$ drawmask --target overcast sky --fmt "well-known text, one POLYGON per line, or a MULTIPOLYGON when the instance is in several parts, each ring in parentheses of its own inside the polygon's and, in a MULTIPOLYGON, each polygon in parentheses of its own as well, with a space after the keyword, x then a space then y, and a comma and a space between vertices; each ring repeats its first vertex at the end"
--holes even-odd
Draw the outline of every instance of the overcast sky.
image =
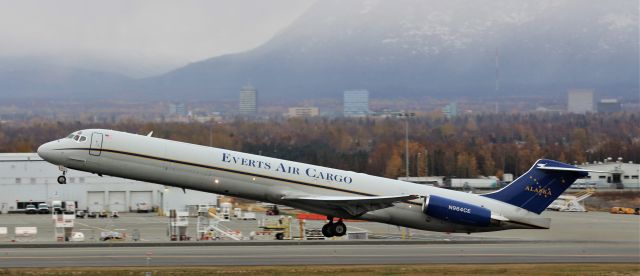
POLYGON ((0 0, 0 58, 42 58, 65 65, 90 67, 101 66, 106 70, 123 71, 132 75, 141 76, 158 73, 189 63, 220 55, 248 50, 263 43, 295 20, 312 4, 313 0, 271 0, 267 1, 253 0, 209 0, 205 1, 127 0, 91 1, 83 0, 44 1, 26 0, 0 0))

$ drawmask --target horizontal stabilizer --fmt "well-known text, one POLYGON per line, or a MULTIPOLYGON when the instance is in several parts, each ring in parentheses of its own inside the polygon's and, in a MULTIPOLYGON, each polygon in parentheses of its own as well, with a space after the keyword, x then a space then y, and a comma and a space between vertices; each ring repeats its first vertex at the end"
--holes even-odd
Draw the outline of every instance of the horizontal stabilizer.
POLYGON ((556 171, 563 171, 582 172, 588 172, 605 173, 607 172, 601 171, 590 170, 586 169, 578 168, 556 167, 539 166, 536 168, 541 170, 556 171))

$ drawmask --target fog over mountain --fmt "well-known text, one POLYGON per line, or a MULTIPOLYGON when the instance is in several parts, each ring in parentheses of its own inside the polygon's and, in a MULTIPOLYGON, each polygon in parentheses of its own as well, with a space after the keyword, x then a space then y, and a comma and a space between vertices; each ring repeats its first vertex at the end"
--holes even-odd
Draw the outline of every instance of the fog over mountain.
MULTIPOLYGON (((66 79, 59 85, 66 94, 75 94, 88 90, 124 97, 159 99, 235 99, 240 87, 248 82, 257 87, 262 98, 273 100, 337 97, 346 89, 361 88, 370 90, 374 97, 421 96, 449 97, 454 96, 485 96, 537 94, 554 95, 575 87, 596 89, 598 95, 625 96, 637 94, 639 73, 638 1, 560 0, 535 1, 515 0, 442 1, 430 0, 399 0, 395 1, 319 1, 290 26, 261 46, 247 52, 216 57, 191 64, 162 75, 136 81, 115 75, 83 74, 66 79), (499 66, 499 90, 496 92, 496 52, 499 66)), ((33 83, 33 76, 8 77, 7 71, 0 71, 0 84, 11 83, 11 89, 25 89, 46 96, 48 83, 33 83)))

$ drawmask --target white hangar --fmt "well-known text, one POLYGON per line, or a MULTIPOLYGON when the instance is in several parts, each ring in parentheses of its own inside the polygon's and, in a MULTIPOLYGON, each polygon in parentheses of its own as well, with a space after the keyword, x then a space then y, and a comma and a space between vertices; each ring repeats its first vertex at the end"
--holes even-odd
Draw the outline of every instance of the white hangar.
POLYGON ((619 189, 640 189, 640 164, 629 162, 624 163, 620 157, 615 162, 612 158, 608 158, 600 162, 588 163, 577 165, 586 169, 597 171, 598 172, 590 172, 587 178, 577 180, 572 186, 574 188, 584 188, 589 187, 619 189))
POLYGON ((67 184, 57 184, 57 178, 61 173, 58 167, 45 161, 35 153, 0 153, 0 212, 3 213, 23 211, 28 204, 39 203, 43 202, 48 203, 55 200, 66 201, 75 201, 78 209, 92 211, 116 211, 123 212, 136 211, 139 203, 144 203, 156 210, 162 210, 168 213, 168 209, 187 210, 189 206, 202 204, 217 205, 217 195, 198 191, 186 190, 155 184, 107 176, 102 177, 89 173, 71 170, 67 172, 67 184))

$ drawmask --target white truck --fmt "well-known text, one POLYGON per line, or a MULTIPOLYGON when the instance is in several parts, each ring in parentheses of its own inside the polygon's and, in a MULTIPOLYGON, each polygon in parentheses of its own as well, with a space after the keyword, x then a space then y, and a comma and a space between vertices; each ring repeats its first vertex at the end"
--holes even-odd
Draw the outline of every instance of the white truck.
POLYGON ((58 200, 52 200, 51 203, 51 209, 52 213, 56 214, 61 213, 62 213, 63 210, 62 205, 62 201, 58 200))
POLYGON ((28 204, 25 209, 26 214, 37 214, 38 212, 38 207, 37 209, 36 205, 32 204, 28 204))
POLYGON ((45 203, 42 203, 38 204, 38 213, 41 214, 49 214, 50 212, 49 206, 45 203))
POLYGON ((150 212, 150 207, 148 203, 144 202, 138 202, 140 203, 136 203, 136 212, 139 213, 146 213, 150 212))

